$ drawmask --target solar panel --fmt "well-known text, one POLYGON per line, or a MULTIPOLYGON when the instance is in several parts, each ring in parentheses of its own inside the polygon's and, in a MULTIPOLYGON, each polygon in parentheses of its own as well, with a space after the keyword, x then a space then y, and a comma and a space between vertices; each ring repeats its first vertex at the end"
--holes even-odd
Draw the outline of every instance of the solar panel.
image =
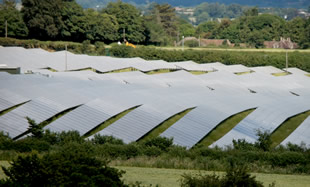
POLYGON ((287 100, 284 98, 282 98, 266 105, 258 107, 258 108, 244 119, 238 124, 229 132, 220 139, 211 145, 211 147, 217 146, 222 147, 227 145, 231 145, 233 139, 244 139, 249 142, 255 142, 258 138, 256 134, 257 130, 264 131, 268 131, 272 132, 280 126, 283 122, 289 118, 298 114, 306 111, 310 109, 310 103, 306 102, 305 98, 291 98, 287 100), (238 136, 234 136, 237 132, 238 136))
POLYGON ((286 144, 290 142, 290 143, 299 145, 303 143, 305 143, 308 148, 310 147, 310 139, 309 135, 310 131, 310 117, 307 118, 285 139, 282 143, 281 141, 281 145, 288 145, 286 144))

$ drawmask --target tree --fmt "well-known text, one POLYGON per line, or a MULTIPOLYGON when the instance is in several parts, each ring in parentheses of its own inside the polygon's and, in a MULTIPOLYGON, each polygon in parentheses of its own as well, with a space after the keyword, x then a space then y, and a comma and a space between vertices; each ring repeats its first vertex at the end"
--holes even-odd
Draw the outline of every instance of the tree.
POLYGON ((146 31, 145 30, 146 38, 146 44, 163 45, 168 45, 169 43, 170 38, 165 31, 162 25, 158 23, 154 17, 152 16, 145 16, 144 19, 145 19, 144 24, 146 31))
POLYGON ((136 9, 133 5, 128 4, 121 1, 116 1, 118 2, 110 2, 104 10, 103 8, 103 13, 106 13, 112 16, 115 16, 117 21, 119 25, 118 30, 118 37, 117 37, 119 40, 123 38, 124 30, 125 32, 125 38, 130 42, 137 43, 141 43, 145 41, 143 22, 143 20, 140 11, 136 9))
POLYGON ((200 24, 199 24, 196 30, 196 33, 199 35, 201 35, 201 37, 206 38, 213 38, 213 33, 217 27, 218 27, 219 23, 214 21, 206 21, 208 22, 204 22, 200 24))
POLYGON ((43 130, 41 125, 36 123, 34 120, 28 117, 27 118, 29 124, 29 128, 28 129, 29 133, 31 133, 33 137, 38 138, 44 137, 43 136, 43 130))
POLYGON ((92 9, 88 9, 85 13, 87 22, 86 23, 85 29, 86 39, 93 41, 103 41, 107 43, 110 43, 119 39, 119 37, 116 33, 118 32, 119 28, 119 26, 117 20, 114 16, 106 14, 107 13, 101 13, 97 12, 92 9))
POLYGON ((85 16, 85 14, 83 8, 78 4, 74 1, 66 1, 64 2, 63 3, 63 7, 61 10, 61 18, 63 22, 63 26, 60 31, 61 38, 64 40, 78 41, 79 42, 84 41, 86 38, 85 33, 86 28, 85 28, 88 21, 85 16))
POLYGON ((22 7, 23 18, 29 30, 29 36, 32 38, 37 38, 42 40, 53 39, 57 39, 64 25, 62 18, 61 12, 63 5, 63 0, 56 0, 52 1, 46 0, 22 0, 23 9, 22 7))
POLYGON ((257 134, 258 138, 258 139, 256 143, 255 142, 256 147, 257 147, 263 150, 264 151, 269 151, 271 148, 272 141, 271 140, 271 133, 268 131, 266 131, 262 132, 261 130, 257 130, 256 136, 257 134))
POLYGON ((194 26, 186 21, 187 20, 182 19, 178 19, 178 29, 181 36, 186 36, 184 37, 193 36, 195 35, 195 30, 194 26))
POLYGON ((251 8, 245 11, 244 10, 244 15, 247 16, 258 16, 258 8, 256 7, 252 8, 251 8))
POLYGON ((7 22, 7 34, 9 37, 13 37, 22 38, 27 36, 28 34, 28 30, 25 23, 24 22, 21 14, 15 7, 15 1, 9 0, 4 0, 2 5, 1 3, 0 6, 0 34, 1 36, 5 36, 5 22, 7 22))
POLYGON ((168 4, 155 4, 155 6, 153 8, 152 14, 155 16, 157 23, 161 25, 168 35, 172 37, 177 36, 177 23, 175 9, 168 4))
POLYGON ((287 22, 286 27, 287 33, 286 31, 286 36, 291 38, 291 40, 302 45, 306 38, 305 39, 304 35, 306 31, 306 24, 307 20, 303 18, 299 17, 296 18, 287 22))

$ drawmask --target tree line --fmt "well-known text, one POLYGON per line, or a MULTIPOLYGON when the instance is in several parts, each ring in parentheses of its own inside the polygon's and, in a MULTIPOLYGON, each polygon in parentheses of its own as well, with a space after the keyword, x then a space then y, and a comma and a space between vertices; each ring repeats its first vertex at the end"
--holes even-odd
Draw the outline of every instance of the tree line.
MULTIPOLYGON (((258 8, 253 8, 244 10, 234 6, 229 6, 231 11, 242 16, 234 20, 226 19, 202 22, 196 27, 191 24, 177 15, 174 8, 168 4, 155 4, 143 13, 134 6, 121 1, 111 2, 104 8, 100 10, 88 9, 84 9, 73 0, 57 0, 53 1, 43 0, 22 0, 23 8, 19 11, 15 9, 15 4, 13 0, 4 0, 0 7, 0 35, 5 36, 5 23, 7 20, 8 36, 18 38, 28 38, 42 40, 58 40, 80 42, 88 40, 92 43, 101 42, 108 44, 126 39, 128 41, 135 44, 152 45, 162 45, 160 46, 172 45, 181 40, 183 36, 192 36, 211 39, 228 39, 237 45, 245 43, 253 47, 262 48, 264 41, 278 40, 282 37, 290 37, 292 41, 297 43, 303 48, 310 48, 310 19, 298 17, 289 21, 287 21, 278 16, 267 14, 258 14, 258 8)), ((202 14, 210 14, 214 13, 215 7, 205 11, 201 10, 202 14)))

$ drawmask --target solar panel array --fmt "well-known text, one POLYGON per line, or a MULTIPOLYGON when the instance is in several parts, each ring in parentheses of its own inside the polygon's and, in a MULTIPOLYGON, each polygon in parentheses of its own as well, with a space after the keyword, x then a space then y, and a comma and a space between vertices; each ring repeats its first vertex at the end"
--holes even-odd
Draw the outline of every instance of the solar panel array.
POLYGON ((305 120, 304 120, 302 124, 292 133, 280 144, 285 145, 290 142, 291 143, 295 144, 299 144, 303 143, 307 145, 309 148, 310 136, 309 138, 310 130, 310 117, 309 117, 305 120))
MULTIPOLYGON (((233 139, 245 139, 250 142, 257 141, 256 129, 274 131, 287 119, 303 112, 310 110, 310 77, 304 75, 308 73, 293 67, 289 69, 290 75, 276 77, 270 74, 284 72, 274 67, 257 67, 251 68, 240 65, 227 66, 221 63, 197 64, 191 61, 169 63, 161 60, 153 61, 147 61, 140 58, 117 58, 97 56, 77 55, 67 52, 67 70, 73 71, 66 71, 65 58, 65 51, 51 53, 40 49, 27 49, 16 47, 2 47, 0 51, 0 64, 4 64, 8 67, 21 67, 22 72, 36 72, 32 74, 11 75, 7 73, 0 72, 0 118, 0 129, 13 138, 19 138, 26 133, 29 125, 25 117, 29 117, 39 123, 49 120, 52 122, 43 128, 58 132, 72 130, 76 130, 82 135, 88 134, 105 122, 128 110, 124 116, 97 133, 103 135, 111 135, 121 139, 127 143, 139 140, 157 127, 166 120, 187 109, 193 109, 183 117, 164 131, 160 136, 173 138, 175 144, 189 148, 194 146, 198 143, 224 121, 232 116, 249 109, 256 109, 220 139, 211 145, 224 147, 230 144, 233 139), (165 69, 173 70, 174 72, 150 75, 142 72, 165 69), (136 70, 132 72, 114 73, 107 73, 127 68, 136 70), (206 74, 194 75, 187 71, 197 71, 206 72, 206 74), (75 71, 89 68, 105 74, 99 74, 92 71, 75 71), (52 72, 45 68, 51 68, 60 72, 52 72), (60 114, 59 118, 51 120, 60 114)), ((310 144, 307 134, 299 135, 308 130, 309 122, 309 117, 282 143, 290 141, 296 143, 304 142, 310 144)))

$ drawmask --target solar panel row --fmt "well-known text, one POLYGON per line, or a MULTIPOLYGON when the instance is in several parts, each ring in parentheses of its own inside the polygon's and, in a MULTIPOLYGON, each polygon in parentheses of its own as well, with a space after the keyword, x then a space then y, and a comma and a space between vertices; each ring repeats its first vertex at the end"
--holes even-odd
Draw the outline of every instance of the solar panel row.
POLYGON ((112 135, 123 140, 127 143, 138 140, 173 115, 190 108, 196 107, 160 135, 174 138, 175 144, 190 148, 200 141, 226 119, 240 112, 254 108, 258 108, 244 119, 232 130, 212 145, 226 146, 235 138, 244 138, 250 141, 256 141, 255 129, 260 129, 273 131, 287 119, 299 113, 309 110, 310 79, 301 71, 292 68, 292 74, 285 76, 275 77, 270 74, 282 71, 273 67, 255 68, 249 68, 240 65, 226 66, 220 63, 202 64, 200 65, 190 61, 179 63, 169 63, 162 61, 146 61, 140 58, 122 59, 107 57, 93 57, 68 53, 69 62, 68 69, 84 69, 88 67, 104 72, 131 67, 144 71, 158 69, 182 69, 177 71, 163 74, 147 75, 140 72, 130 72, 107 74, 99 74, 88 71, 64 72, 54 72, 43 70, 38 70, 38 68, 50 67, 57 70, 64 70, 64 52, 51 53, 38 49, 8 48, 0 48, 1 59, 0 64, 7 64, 11 66, 22 66, 24 70, 31 70, 40 73, 29 75, 10 75, 6 73, 0 73, 0 112, 22 103, 28 102, 0 116, 0 129, 9 133, 11 137, 16 137, 24 133, 28 127, 26 116, 34 119, 39 123, 51 118, 58 114, 68 110, 73 109, 44 128, 54 131, 76 130, 83 134, 89 132, 105 121, 116 115, 129 109, 133 110, 98 133, 104 135, 112 135), (207 71, 212 73, 193 75, 183 70, 192 71, 207 71), (243 75, 235 75, 240 72, 253 72, 243 75))

